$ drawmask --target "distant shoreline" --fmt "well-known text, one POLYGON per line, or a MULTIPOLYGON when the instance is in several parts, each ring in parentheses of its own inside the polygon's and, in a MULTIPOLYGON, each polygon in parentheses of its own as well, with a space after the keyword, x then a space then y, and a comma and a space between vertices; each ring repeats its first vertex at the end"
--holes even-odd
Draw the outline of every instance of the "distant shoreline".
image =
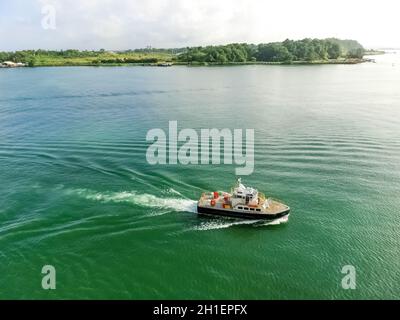
POLYGON ((4 68, 27 67, 48 67, 89 66, 98 67, 127 66, 151 66, 170 67, 174 65, 185 66, 229 66, 252 65, 316 65, 339 64, 357 64, 367 62, 374 62, 374 59, 365 57, 386 53, 384 51, 374 50, 365 50, 361 44, 354 40, 343 40, 334 38, 320 39, 306 38, 302 40, 291 40, 287 39, 283 42, 263 43, 257 45, 246 43, 234 43, 225 45, 192 47, 171 49, 156 49, 150 48, 121 51, 91 50, 80 51, 75 49, 61 50, 26 50, 11 52, 0 52, 0 67, 4 68))
POLYGON ((193 62, 189 63, 185 62, 171 62, 167 65, 151 63, 101 63, 95 64, 91 63, 61 64, 47 64, 32 66, 28 66, 0 67, 5 69, 22 68, 32 68, 55 67, 138 67, 142 66, 149 67, 169 67, 178 66, 199 67, 210 66, 208 67, 216 66, 223 67, 234 66, 257 65, 283 66, 310 65, 346 65, 359 64, 369 62, 373 62, 373 59, 368 59, 364 58, 362 59, 341 59, 329 60, 303 61, 281 62, 265 62, 261 61, 249 62, 232 62, 220 63, 198 62, 193 62))
POLYGON ((386 54, 386 51, 380 50, 368 50, 366 51, 365 51, 364 55, 370 56, 377 55, 382 55, 386 54))
POLYGON ((338 59, 326 60, 304 61, 278 62, 265 62, 261 61, 249 62, 238 62, 216 63, 198 63, 200 62, 186 63, 182 62, 178 63, 174 63, 174 65, 197 66, 224 66, 247 65, 321 65, 344 64, 358 64, 367 62, 371 62, 371 59, 366 59, 338 59))

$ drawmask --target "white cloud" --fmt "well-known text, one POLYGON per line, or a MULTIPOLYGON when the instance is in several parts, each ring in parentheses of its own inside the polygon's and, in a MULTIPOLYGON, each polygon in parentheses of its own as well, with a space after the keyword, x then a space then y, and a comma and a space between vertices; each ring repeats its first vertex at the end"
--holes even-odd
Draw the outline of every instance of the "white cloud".
POLYGON ((0 35, 3 39, 0 43, 0 50, 30 48, 92 48, 123 49, 141 47, 148 45, 156 47, 178 47, 192 45, 219 44, 233 42, 251 42, 255 43, 284 40, 285 38, 324 37, 332 36, 357 39, 367 46, 400 46, 400 42, 395 34, 400 28, 400 23, 396 16, 400 7, 397 0, 382 0, 378 3, 372 0, 352 1, 339 0, 332 2, 313 0, 298 1, 294 0, 268 1, 263 0, 86 0, 14 0, 13 4, 0 9, 0 35), (40 28, 41 7, 48 4, 54 5, 57 13, 57 30, 44 30, 40 28))

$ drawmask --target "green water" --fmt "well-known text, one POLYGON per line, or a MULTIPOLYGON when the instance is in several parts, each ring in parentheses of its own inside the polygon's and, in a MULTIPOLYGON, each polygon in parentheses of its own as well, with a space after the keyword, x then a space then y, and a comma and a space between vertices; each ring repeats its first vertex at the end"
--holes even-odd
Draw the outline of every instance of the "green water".
POLYGON ((160 68, 135 67, 103 68, 47 68, 0 70, 0 298, 125 299, 179 299, 202 298, 213 299, 400 298, 400 197, 400 54, 377 56, 377 63, 356 65, 294 66, 186 67, 160 68), (288 224, 262 225, 242 222, 199 218, 195 213, 195 202, 204 190, 228 190, 234 181, 236 165, 149 165, 146 160, 146 133, 153 128, 167 128, 169 120, 177 120, 179 128, 253 128, 255 132, 255 169, 253 174, 243 178, 243 182, 287 203, 292 209, 288 224), (56 268, 57 290, 42 290, 42 267, 48 263, 56 268), (343 265, 352 265, 357 269, 356 290, 344 290, 341 285, 343 265))

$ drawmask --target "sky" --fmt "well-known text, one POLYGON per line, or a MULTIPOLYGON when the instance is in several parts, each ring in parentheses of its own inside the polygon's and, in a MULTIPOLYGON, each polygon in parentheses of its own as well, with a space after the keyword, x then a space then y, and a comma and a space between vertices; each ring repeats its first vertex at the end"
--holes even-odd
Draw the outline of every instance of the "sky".
POLYGON ((334 1, 312 0, 167 0, 0 0, 0 51, 11 51, 27 49, 93 49, 120 50, 140 48, 149 46, 156 47, 172 48, 201 45, 224 44, 236 42, 261 43, 291 39, 335 37, 345 39, 355 39, 367 48, 377 48, 400 47, 400 38, 397 33, 400 29, 400 20, 399 16, 400 0, 338 0, 334 1))

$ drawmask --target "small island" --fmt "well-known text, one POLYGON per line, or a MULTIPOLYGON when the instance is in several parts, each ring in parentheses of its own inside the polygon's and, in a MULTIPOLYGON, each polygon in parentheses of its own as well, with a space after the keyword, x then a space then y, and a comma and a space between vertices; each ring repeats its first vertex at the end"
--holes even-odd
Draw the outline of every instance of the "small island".
POLYGON ((55 66, 121 66, 136 65, 168 67, 174 65, 187 65, 191 66, 212 65, 241 65, 250 64, 273 65, 292 64, 296 65, 313 64, 353 64, 371 61, 371 59, 364 59, 365 55, 383 54, 382 51, 365 50, 361 44, 354 40, 342 40, 334 38, 322 39, 313 39, 308 38, 301 40, 286 40, 282 42, 277 42, 262 44, 237 43, 225 45, 168 49, 160 49, 152 48, 118 51, 107 51, 103 49, 96 51, 86 50, 82 51, 73 49, 56 51, 44 50, 27 50, 12 52, 0 52, 0 67, 18 67, 25 66, 32 67, 55 66))

